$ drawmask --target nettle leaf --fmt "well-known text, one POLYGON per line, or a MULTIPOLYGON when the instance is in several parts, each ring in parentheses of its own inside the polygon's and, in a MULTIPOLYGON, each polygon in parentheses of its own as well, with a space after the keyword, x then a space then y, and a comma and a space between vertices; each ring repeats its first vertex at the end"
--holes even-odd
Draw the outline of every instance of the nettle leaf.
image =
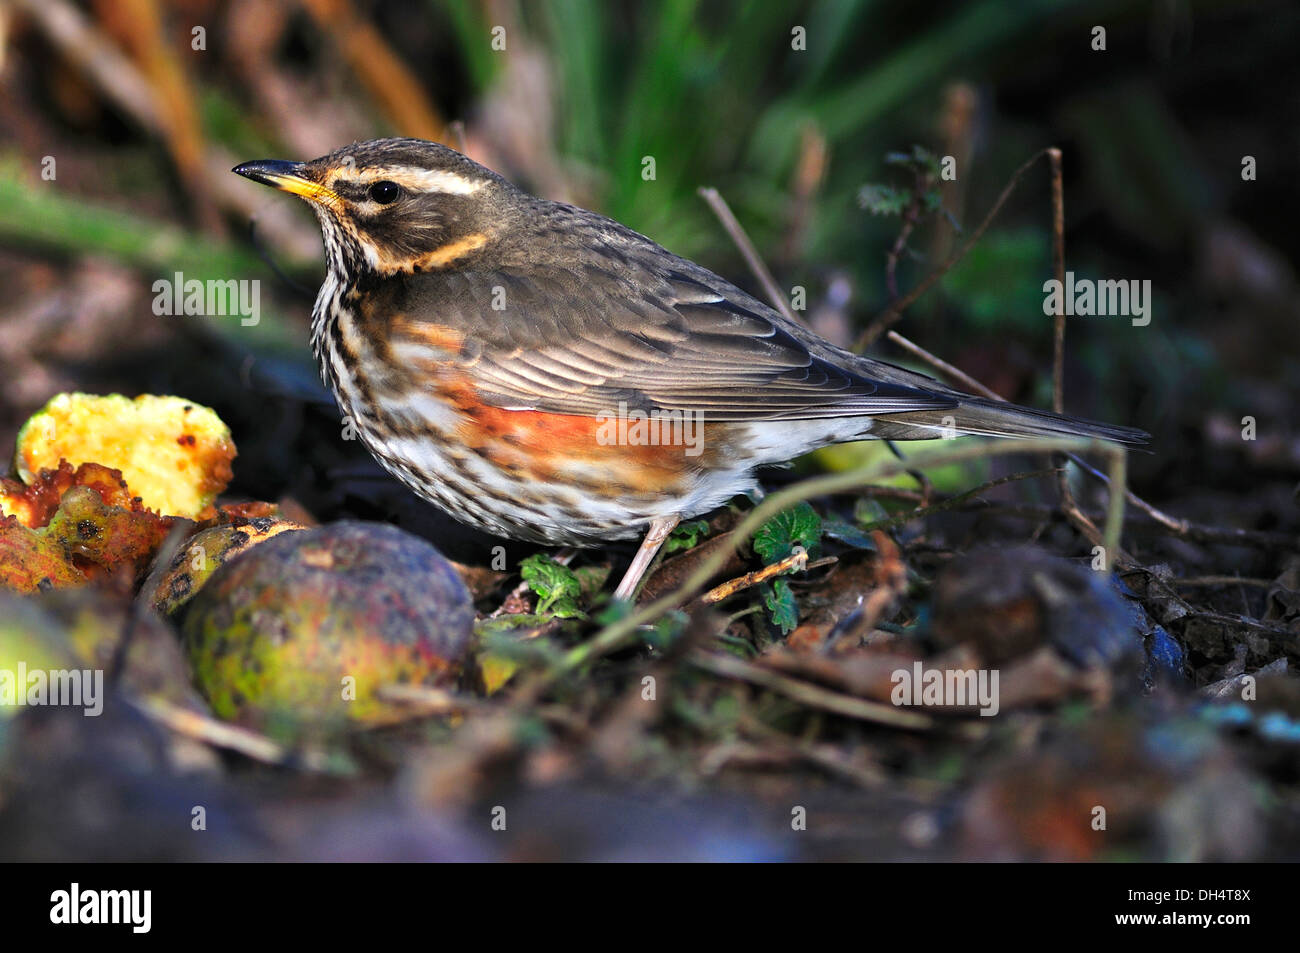
POLYGON ((677 525, 664 544, 664 555, 679 551, 688 550, 695 547, 701 539, 707 536, 710 528, 707 520, 697 520, 677 525))
POLYGON ((579 618, 585 616, 578 607, 578 600, 581 594, 581 585, 575 573, 546 555, 538 553, 531 556, 522 561, 520 569, 523 578, 538 597, 536 611, 539 615, 549 613, 564 618, 579 618))
POLYGON ((769 564, 785 558, 791 554, 796 545, 801 546, 812 556, 819 543, 822 532, 822 520, 808 502, 800 502, 795 506, 777 515, 760 527, 753 538, 753 549, 769 564))
POLYGON ((879 183, 869 183, 859 188, 858 199, 860 207, 876 215, 901 215, 912 201, 912 191, 907 188, 898 188, 879 183))
POLYGON ((764 586, 764 602, 773 625, 781 629, 783 635, 787 635, 798 626, 798 602, 786 578, 776 578, 771 584, 764 586))
POLYGON ((524 580, 528 582, 531 590, 543 599, 551 599, 567 595, 575 597, 582 591, 575 573, 545 554, 538 553, 524 559, 521 564, 521 574, 524 580))

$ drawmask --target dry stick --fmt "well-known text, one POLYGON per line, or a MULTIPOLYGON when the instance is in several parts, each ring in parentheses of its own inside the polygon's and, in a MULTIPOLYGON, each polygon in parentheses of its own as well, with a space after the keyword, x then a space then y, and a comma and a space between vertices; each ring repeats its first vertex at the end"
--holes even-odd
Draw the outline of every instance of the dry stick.
POLYGON ((732 579, 715 587, 701 597, 701 601, 706 604, 714 604, 720 602, 741 591, 747 589, 788 572, 804 572, 813 568, 832 564, 838 560, 834 557, 828 557, 812 563, 808 563, 808 553, 798 546, 797 551, 781 560, 757 570, 732 579))
POLYGON ((792 321, 798 321, 781 290, 727 204, 715 188, 707 187, 700 187, 697 192, 709 205, 740 251, 750 269, 758 279, 773 305, 783 316, 792 321))
POLYGON ((1173 585, 1177 587, 1196 587, 1230 585, 1238 584, 1261 588, 1269 588, 1276 584, 1276 580, 1258 578, 1221 575, 1210 575, 1206 576, 1172 580, 1173 585))
POLYGON ((925 503, 925 493, 906 489, 899 487, 864 487, 861 491, 860 495, 869 497, 921 504, 925 503))
POLYGON ((283 764, 287 758, 286 750, 271 739, 235 725, 227 724, 160 699, 140 698, 132 701, 148 717, 180 735, 243 754, 251 759, 268 764, 283 764))
POLYGON ((922 197, 925 190, 925 177, 918 172, 915 179, 913 196, 903 215, 902 224, 895 242, 887 256, 886 267, 886 289, 891 302, 896 301, 898 297, 897 278, 897 265, 906 247, 907 241, 919 220, 922 197))
MULTIPOLYGON (((1051 173, 1053 260, 1053 271, 1059 287, 1064 287, 1065 275, 1064 250, 1064 208, 1062 154, 1059 148, 1051 147, 1046 150, 1051 173)), ((1061 509, 1069 522, 1095 546, 1102 545, 1101 533, 1079 506, 1069 484, 1068 472, 1060 455, 1053 455, 1052 461, 1057 467, 1057 487, 1061 509)), ((1053 408, 1057 414, 1064 414, 1063 376, 1064 372, 1064 341, 1066 317, 1063 300, 1054 318, 1053 408)), ((1116 555, 1129 565, 1137 565, 1128 555, 1121 552, 1116 555)))
POLYGON ((810 708, 816 708, 836 714, 897 728, 927 730, 934 727, 934 720, 928 716, 900 709, 894 706, 828 690, 813 683, 794 678, 750 663, 729 655, 717 655, 697 650, 687 657, 691 665, 722 677, 738 679, 784 695, 810 708))
POLYGON ((1037 160, 1048 152, 1045 148, 1030 158, 1015 172, 987 215, 967 240, 940 266, 924 279, 910 292, 897 301, 891 303, 875 317, 855 343, 853 349, 857 353, 861 353, 867 348, 886 330, 900 319, 904 311, 918 299, 963 258, 980 239, 1009 197, 1020 179, 1037 160))
MULTIPOLYGON (((1053 243, 1052 255, 1053 263, 1053 273, 1060 287, 1064 287, 1065 272, 1064 253, 1064 200, 1061 149, 1051 146, 1047 151, 1051 172, 1051 186, 1053 221, 1052 225, 1053 243)), ((1058 414, 1064 414, 1063 378, 1064 366, 1065 309, 1063 300, 1054 318, 1053 410, 1058 414)))
MULTIPOLYGON (((1117 487, 1125 484, 1126 453, 1123 448, 1105 441, 1070 438, 1033 438, 1011 443, 986 443, 936 452, 922 452, 906 461, 880 458, 854 470, 814 477, 767 496, 726 536, 726 542, 701 561, 682 586, 605 628, 589 641, 571 649, 553 668, 531 685, 537 692, 566 673, 635 642, 635 630, 691 599, 761 525, 795 504, 817 497, 846 491, 915 469, 959 464, 992 456, 1072 450, 1098 452, 1110 458, 1110 478, 1117 487)), ((1124 494, 1112 492, 1108 503, 1104 540, 1107 571, 1111 570, 1123 526, 1124 494)))
MULTIPOLYGON (((1141 498, 1131 491, 1125 490, 1128 501, 1156 521, 1179 535, 1189 536, 1197 527, 1188 520, 1176 518, 1166 514, 1141 498)), ((1068 458, 1078 466, 1105 485, 1109 486, 1108 478, 1076 455, 1068 454, 1068 458)), ((1217 527, 1200 527, 1203 531, 1212 532, 1218 531, 1217 527)))
MULTIPOLYGON (((1274 625, 1242 615, 1203 610, 1193 608, 1189 615, 1198 618, 1230 626, 1240 626, 1272 635, 1284 640, 1287 647, 1294 645, 1295 632, 1283 623, 1274 625)), ((1294 651, 1288 648, 1283 651, 1294 651)))
POLYGON ((377 694, 382 701, 419 708, 419 717, 461 713, 478 709, 484 706, 484 702, 479 699, 458 695, 447 690, 421 684, 391 683, 379 686, 377 694))
POLYGON ((789 572, 803 572, 808 566, 808 553, 798 546, 798 551, 782 559, 759 570, 747 573, 718 585, 699 598, 705 604, 714 604, 722 601, 739 592, 789 572))

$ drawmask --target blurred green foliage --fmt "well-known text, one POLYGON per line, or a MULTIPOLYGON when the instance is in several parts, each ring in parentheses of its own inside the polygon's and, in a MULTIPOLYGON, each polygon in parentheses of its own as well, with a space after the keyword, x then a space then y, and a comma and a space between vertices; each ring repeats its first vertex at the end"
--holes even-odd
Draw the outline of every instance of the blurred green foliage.
MULTIPOLYGON (((885 153, 901 144, 889 138, 888 126, 910 128, 915 122, 897 114, 920 104, 933 109, 940 86, 1003 42, 1031 33, 1047 18, 1082 5, 1078 0, 1026 0, 1012 10, 999 0, 964 5, 932 21, 899 46, 873 29, 873 18, 891 13, 872 0, 835 0, 791 5, 754 2, 707 4, 694 0, 666 0, 658 4, 619 5, 560 0, 514 7, 530 38, 547 49, 557 77, 558 150, 603 175, 602 210, 686 256, 708 255, 726 244, 715 221, 694 193, 700 185, 717 185, 761 247, 770 246, 782 226, 801 132, 810 123, 824 136, 835 159, 812 221, 812 248, 842 247, 856 211, 850 200, 885 153), (642 159, 656 158, 656 180, 642 180, 642 159), (795 50, 792 29, 805 29, 806 48, 795 50)), ((455 27, 474 82, 486 91, 505 61, 482 40, 492 29, 481 6, 434 0, 455 27)))

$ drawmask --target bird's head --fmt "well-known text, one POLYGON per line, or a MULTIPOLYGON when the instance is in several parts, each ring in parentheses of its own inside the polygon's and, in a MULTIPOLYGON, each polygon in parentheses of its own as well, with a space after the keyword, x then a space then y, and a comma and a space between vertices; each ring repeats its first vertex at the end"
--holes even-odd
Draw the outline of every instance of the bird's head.
POLYGON ((502 211, 519 193, 498 175, 450 148, 418 139, 381 139, 354 144, 308 162, 260 160, 242 163, 233 172, 302 197, 311 205, 321 222, 330 268, 345 275, 368 271, 382 275, 432 270, 462 263, 488 244, 503 225, 502 211))

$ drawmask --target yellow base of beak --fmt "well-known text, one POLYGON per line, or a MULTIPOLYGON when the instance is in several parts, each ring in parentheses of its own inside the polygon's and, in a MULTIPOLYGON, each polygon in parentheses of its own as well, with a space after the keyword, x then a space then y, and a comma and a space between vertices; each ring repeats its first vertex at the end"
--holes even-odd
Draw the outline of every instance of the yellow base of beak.
POLYGON ((236 166, 232 171, 253 180, 299 196, 313 202, 330 205, 336 204, 341 201, 338 195, 330 189, 307 178, 302 173, 303 164, 279 160, 257 160, 236 166))

